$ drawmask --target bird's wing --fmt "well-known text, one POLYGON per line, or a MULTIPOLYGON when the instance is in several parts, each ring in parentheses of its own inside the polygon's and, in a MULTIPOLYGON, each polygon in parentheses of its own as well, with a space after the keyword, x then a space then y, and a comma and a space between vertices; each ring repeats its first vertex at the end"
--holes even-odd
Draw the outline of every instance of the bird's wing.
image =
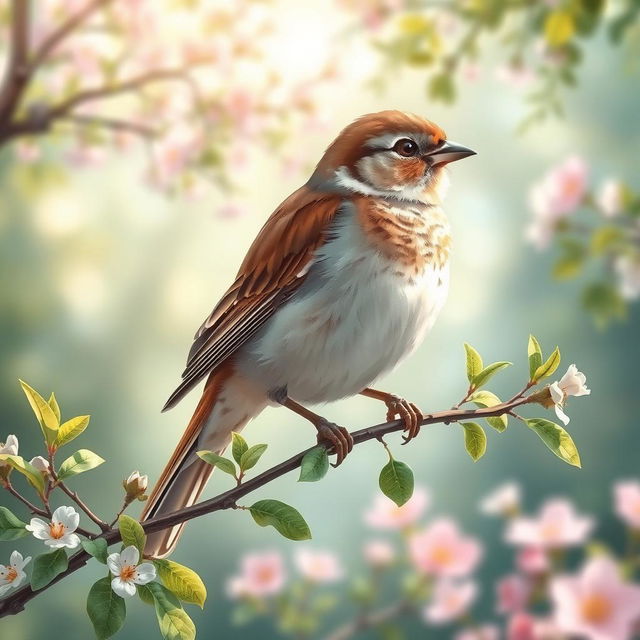
POLYGON ((262 327, 280 306, 290 298, 303 281, 316 249, 324 243, 327 229, 340 207, 342 199, 339 195, 314 192, 306 187, 302 187, 281 204, 268 219, 251 246, 240 268, 235 281, 227 291, 197 332, 187 360, 181 383, 168 400, 163 410, 171 408, 206 375, 220 365, 262 327))

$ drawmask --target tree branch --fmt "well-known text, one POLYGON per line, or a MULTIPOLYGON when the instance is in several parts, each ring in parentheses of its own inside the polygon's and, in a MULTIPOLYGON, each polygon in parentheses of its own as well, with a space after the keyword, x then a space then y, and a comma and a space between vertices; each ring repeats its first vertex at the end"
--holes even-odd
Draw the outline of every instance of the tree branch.
MULTIPOLYGON (((146 533, 160 531, 210 513, 231 508, 237 508, 237 501, 246 495, 299 467, 309 448, 268 470, 213 498, 175 512, 147 520, 141 523, 146 533)), ((68 568, 45 587, 33 592, 30 586, 24 586, 0 602, 0 618, 19 613, 30 600, 85 565, 91 557, 86 551, 80 551, 70 557, 68 568)), ((421 422, 422 426, 440 423, 448 424, 465 420, 500 416, 511 412, 517 407, 530 402, 529 396, 510 402, 505 402, 490 408, 468 409, 454 409, 426 415, 421 422)), ((353 432, 354 446, 373 439, 379 439, 385 435, 402 430, 404 426, 401 420, 396 420, 369 427, 353 432)), ((97 537, 104 538, 109 546, 121 540, 118 528, 112 528, 97 537)))
POLYGON ((99 116, 71 115, 59 117, 59 120, 66 120, 73 123, 84 126, 95 126, 116 131, 132 133, 148 139, 156 138, 159 134, 159 131, 150 127, 134 122, 118 119, 99 116))
POLYGON ((351 621, 338 628, 326 636, 324 640, 347 640, 360 632, 375 628, 398 617, 404 613, 409 613, 412 609, 411 604, 403 599, 398 602, 376 611, 365 613, 357 617, 351 621))

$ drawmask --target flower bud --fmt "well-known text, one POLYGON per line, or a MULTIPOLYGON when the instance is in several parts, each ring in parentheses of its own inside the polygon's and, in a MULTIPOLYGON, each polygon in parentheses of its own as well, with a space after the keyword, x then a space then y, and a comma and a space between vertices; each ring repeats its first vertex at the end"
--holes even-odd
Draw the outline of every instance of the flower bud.
MULTIPOLYGON (((6 442, 0 442, 0 454, 18 456, 19 443, 17 437, 14 435, 8 435, 6 442)), ((12 469, 9 463, 0 460, 0 480, 6 481, 12 469)))
POLYGON ((550 388, 547 384, 547 386, 535 393, 529 396, 528 401, 530 403, 536 403, 548 409, 554 407, 555 402, 551 394, 550 388))
POLYGON ((34 467, 39 471, 45 475, 48 475, 50 467, 49 462, 42 456, 36 456, 30 460, 30 464, 34 467))
POLYGON ((148 475, 141 475, 139 471, 135 470, 123 483, 123 487, 126 493, 126 500, 130 502, 137 499, 142 501, 146 499, 145 493, 148 483, 148 475))

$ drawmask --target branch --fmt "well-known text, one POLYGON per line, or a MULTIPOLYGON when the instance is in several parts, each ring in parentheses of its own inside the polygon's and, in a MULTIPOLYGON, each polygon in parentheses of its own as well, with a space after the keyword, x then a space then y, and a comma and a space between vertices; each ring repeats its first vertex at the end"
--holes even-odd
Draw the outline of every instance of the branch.
MULTIPOLYGON (((175 512, 147 520, 141 524, 147 534, 166 529, 210 513, 237 507, 237 500, 280 477, 300 467, 303 458, 311 449, 307 449, 268 470, 213 498, 175 512)), ((86 551, 79 551, 70 558, 68 568, 45 587, 33 592, 30 586, 24 586, 0 602, 0 618, 19 613, 30 600, 85 565, 91 557, 86 551)), ((499 416, 510 413, 517 407, 530 402, 529 396, 489 408, 469 409, 454 409, 426 415, 420 424, 424 426, 439 423, 448 424, 470 419, 479 419, 499 416)), ((403 430, 404 426, 402 421, 396 420, 369 427, 353 432, 354 446, 373 439, 379 439, 385 435, 403 430)), ((120 540, 120 534, 117 528, 112 528, 97 537, 104 538, 109 546, 120 540)))
POLYGON ((99 116, 69 115, 58 118, 64 120, 80 125, 101 127, 117 131, 133 133, 144 138, 152 139, 159 135, 159 131, 150 127, 130 121, 99 116))
POLYGON ((379 626, 403 614, 412 611, 412 606, 406 601, 402 600, 385 608, 369 613, 365 613, 357 617, 351 621, 338 628, 326 636, 324 640, 347 640, 359 633, 379 626))

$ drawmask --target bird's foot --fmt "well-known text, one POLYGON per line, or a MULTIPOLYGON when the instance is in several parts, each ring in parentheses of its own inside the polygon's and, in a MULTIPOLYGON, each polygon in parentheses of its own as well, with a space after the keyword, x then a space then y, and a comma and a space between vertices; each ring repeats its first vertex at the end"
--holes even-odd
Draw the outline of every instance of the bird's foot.
POLYGON ((405 435, 403 438, 403 444, 406 444, 418 435, 424 415, 420 409, 414 404, 400 397, 391 394, 385 401, 387 408, 387 420, 390 421, 397 417, 403 422, 405 435))
POLYGON ((353 449, 354 443, 353 438, 347 429, 330 422, 322 417, 315 425, 318 433, 317 438, 318 443, 327 446, 335 452, 336 456, 336 461, 332 466, 337 467, 342 463, 348 453, 353 449))

